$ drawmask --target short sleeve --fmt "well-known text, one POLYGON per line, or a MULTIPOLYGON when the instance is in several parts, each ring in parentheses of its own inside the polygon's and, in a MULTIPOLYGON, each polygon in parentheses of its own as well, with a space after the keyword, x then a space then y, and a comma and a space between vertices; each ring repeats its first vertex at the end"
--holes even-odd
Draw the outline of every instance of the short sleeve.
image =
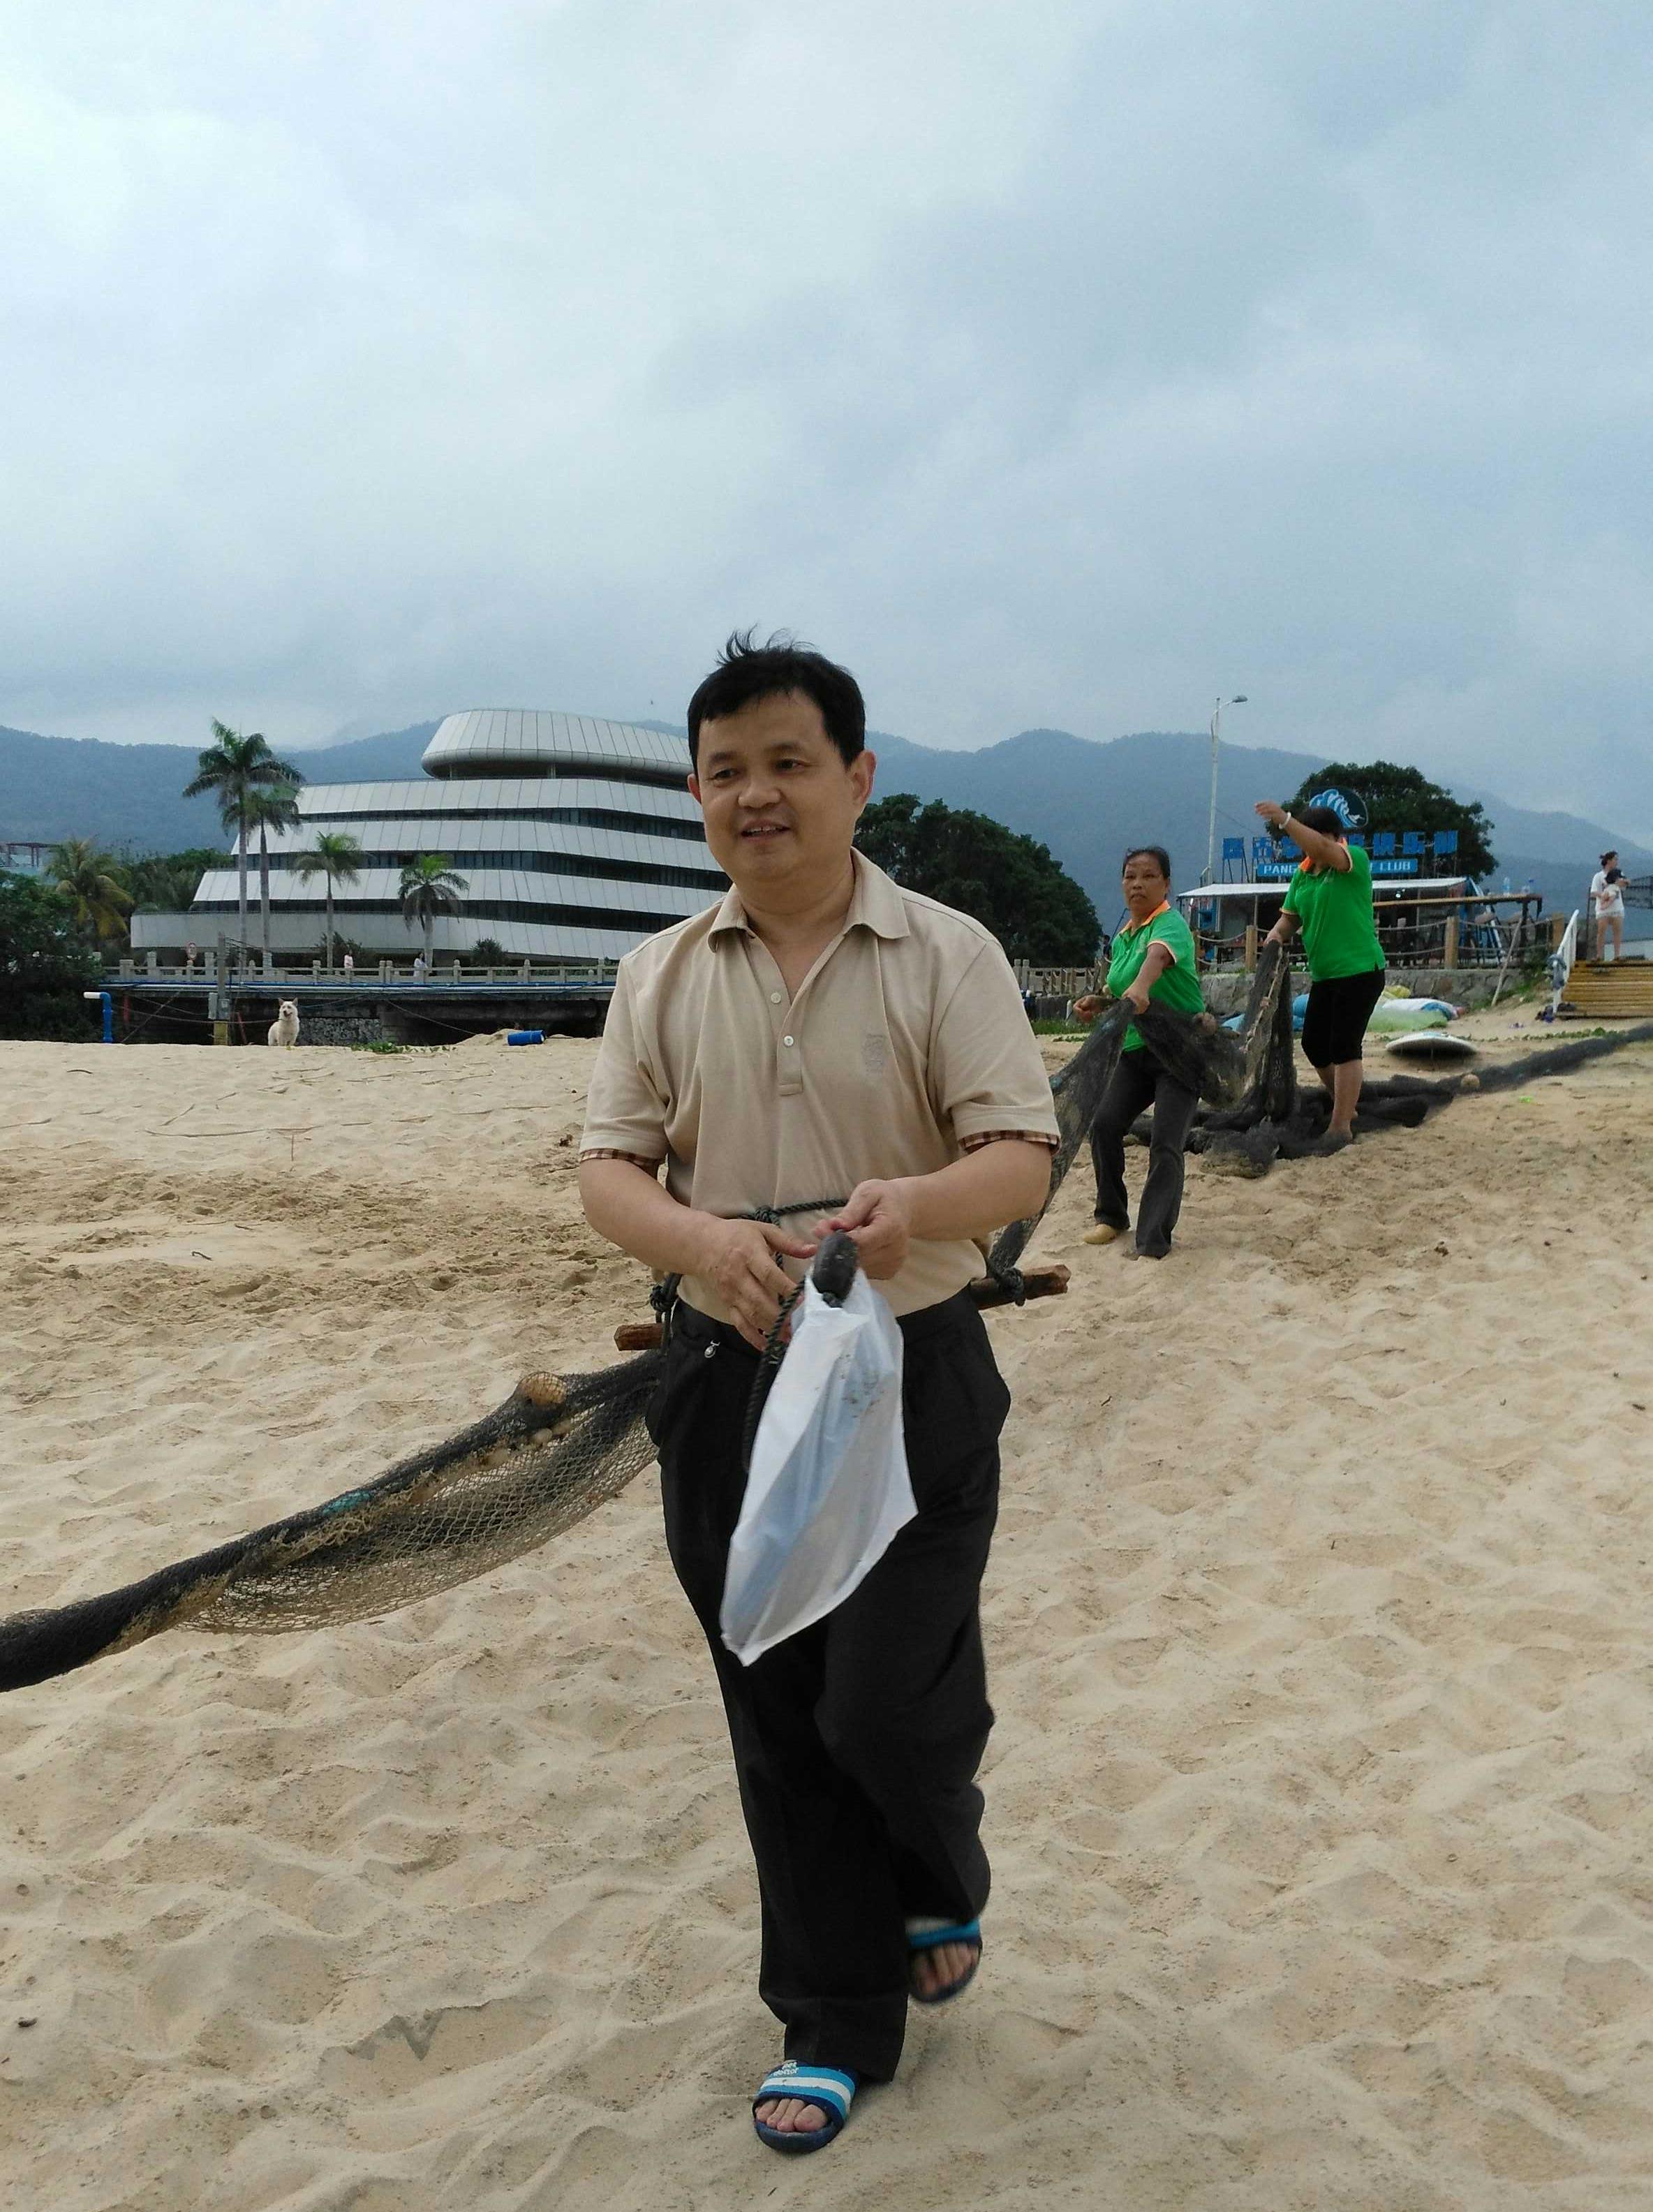
POLYGON ((587 1089, 586 1114, 580 1152, 608 1149, 656 1163, 666 1158, 666 1101, 657 1075, 641 1048, 634 982, 627 962, 622 961, 609 1008, 596 1064, 587 1089))
POLYGON ((1299 874, 1294 872, 1287 887, 1283 903, 1283 910, 1295 914, 1300 911, 1299 903, 1297 894, 1301 878, 1299 874))
POLYGON ((1060 1139, 1049 1081, 1012 969, 996 942, 981 945, 939 1014, 928 1069, 932 1099, 942 1127, 960 1145, 967 1139, 993 1131, 1060 1139))
POLYGON ((1164 944, 1171 953, 1176 963, 1192 969, 1197 967, 1197 947, 1187 921, 1180 913, 1173 912, 1158 917, 1151 933, 1152 939, 1164 944))

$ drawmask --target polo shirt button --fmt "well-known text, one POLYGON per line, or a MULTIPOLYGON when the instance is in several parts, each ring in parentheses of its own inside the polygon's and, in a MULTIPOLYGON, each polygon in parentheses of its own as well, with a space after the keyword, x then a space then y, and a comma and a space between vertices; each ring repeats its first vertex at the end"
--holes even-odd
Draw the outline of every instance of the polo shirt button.
POLYGON ((784 1047, 792 1048, 794 1044, 794 1039, 791 1035, 784 1036, 782 1041, 784 1047))
POLYGON ((782 994, 778 991, 774 991, 769 995, 771 1003, 777 1006, 782 1003, 782 994))

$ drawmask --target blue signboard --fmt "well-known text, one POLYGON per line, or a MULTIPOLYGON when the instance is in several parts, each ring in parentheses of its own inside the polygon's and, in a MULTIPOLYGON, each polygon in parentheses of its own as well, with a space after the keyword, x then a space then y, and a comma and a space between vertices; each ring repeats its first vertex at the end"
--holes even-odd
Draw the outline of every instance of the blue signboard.
MULTIPOLYGON (((1370 837, 1370 869, 1374 878, 1395 878, 1420 876, 1431 854, 1443 872, 1455 872, 1459 836, 1455 830, 1435 833, 1377 831, 1370 837)), ((1294 842, 1262 836, 1252 839, 1253 874, 1258 881, 1279 881, 1293 875, 1303 855, 1294 842)), ((1367 843, 1364 837, 1352 834, 1348 842, 1352 845, 1367 843)), ((1328 794, 1322 793, 1314 803, 1329 804, 1328 794)))
MULTIPOLYGON (((1420 872, 1419 862, 1414 859, 1395 858, 1372 860, 1371 872, 1374 878, 1403 878, 1418 876, 1420 872)), ((1300 860, 1282 859, 1258 863, 1254 872, 1257 880, 1279 880, 1287 878, 1297 872, 1300 861, 1300 860)))

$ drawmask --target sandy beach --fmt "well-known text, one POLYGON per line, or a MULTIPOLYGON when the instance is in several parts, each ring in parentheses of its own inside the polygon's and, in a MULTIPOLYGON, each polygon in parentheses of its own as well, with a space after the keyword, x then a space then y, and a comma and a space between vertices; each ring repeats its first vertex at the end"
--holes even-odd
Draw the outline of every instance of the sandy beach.
MULTIPOLYGON (((294 2212, 727 2212, 727 2207, 1083 2207, 1129 2212, 1644 2212, 1653 2190, 1653 1052, 1644 1047, 1524 1091, 1462 1097, 1425 1125, 1242 1183, 1193 1161, 1177 1251, 1158 1269, 1084 1248, 1090 1176, 1083 1157, 1033 1249, 1074 1268, 1072 1293, 990 1322, 1015 1401, 986 1612, 997 1723, 985 1779, 996 1882, 981 1976, 957 2007, 915 2017, 904 2068, 823 2157, 784 2162, 754 2142, 746 2106, 779 2039, 756 1996, 757 1902, 710 1668, 665 1559, 653 1471, 550 1550, 376 1624, 269 1639, 173 1635, 0 1702, 0 2169, 18 2208, 294 2212)), ((496 1403, 522 1369, 605 1364, 617 1322, 644 1316, 647 1278, 585 1228, 573 1170, 591 1042, 513 1051, 488 1040, 433 1054, 0 1046, 0 1612, 94 1592, 346 1486, 496 1403)), ((1497 1054, 1546 1041, 1504 1012, 1467 1024, 1497 1054)))

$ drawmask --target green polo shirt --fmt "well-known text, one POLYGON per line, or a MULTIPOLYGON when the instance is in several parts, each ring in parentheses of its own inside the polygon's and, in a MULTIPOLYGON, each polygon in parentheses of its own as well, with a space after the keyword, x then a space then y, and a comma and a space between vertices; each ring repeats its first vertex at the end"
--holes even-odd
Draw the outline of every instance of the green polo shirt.
POLYGON ((1372 972, 1387 966, 1374 921, 1370 860, 1364 847, 1348 847, 1351 866, 1346 872, 1322 868, 1300 872, 1293 877, 1284 900, 1285 910, 1297 915, 1311 981, 1326 981, 1372 972))
MULTIPOLYGON (((1137 978, 1152 942, 1162 942, 1170 949, 1174 959, 1150 987, 1150 1000, 1192 1016, 1204 1012, 1204 1000, 1197 973, 1197 953, 1194 939, 1183 915, 1170 908, 1135 928, 1121 928, 1114 937, 1106 985, 1114 998, 1121 997, 1137 978)), ((1127 1030, 1121 1050, 1141 1049, 1144 1042, 1134 1022, 1127 1030)))

